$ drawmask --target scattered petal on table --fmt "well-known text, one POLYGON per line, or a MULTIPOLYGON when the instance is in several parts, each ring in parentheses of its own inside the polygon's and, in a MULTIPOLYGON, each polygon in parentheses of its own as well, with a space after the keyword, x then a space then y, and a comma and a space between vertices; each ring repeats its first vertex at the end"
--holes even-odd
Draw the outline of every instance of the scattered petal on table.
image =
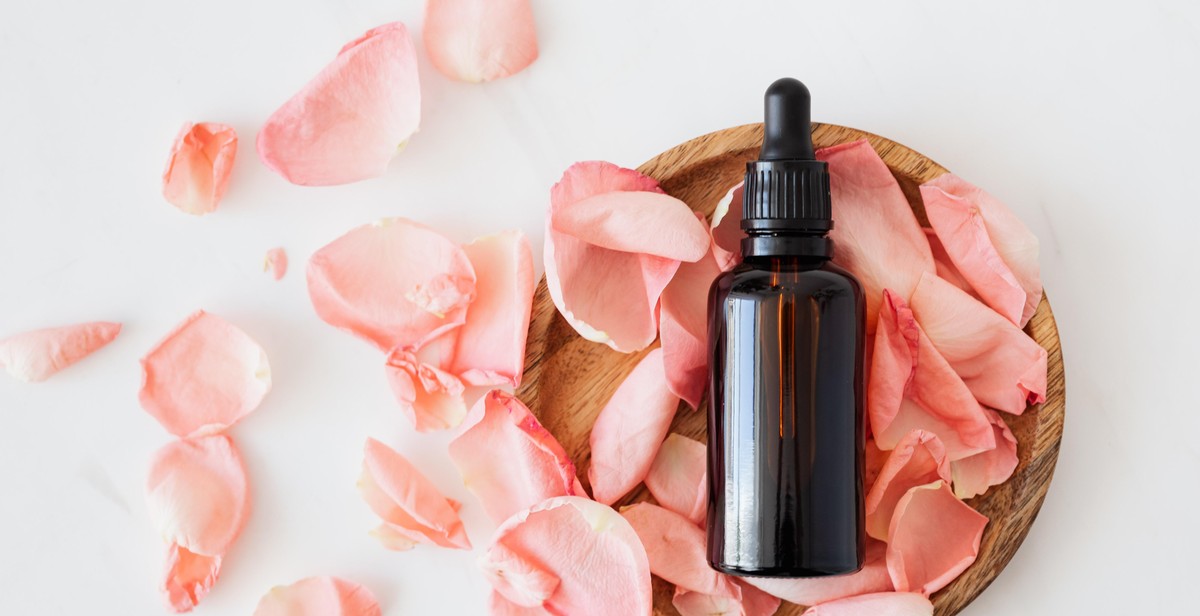
POLYGON ((983 531, 988 519, 957 498, 945 481, 938 481, 927 485, 912 488, 898 502, 890 526, 886 561, 895 589, 902 592, 919 592, 927 595, 941 589, 975 561, 983 531))
POLYGON ((499 390, 493 390, 481 398, 468 415, 461 434, 449 444, 450 457, 460 472, 467 488, 478 497, 491 518, 498 522, 554 496, 584 495, 573 464, 560 444, 537 420, 523 403, 512 395, 499 390))
POLYGON ((989 487, 1001 484, 1011 477, 1018 463, 1017 446, 1016 438, 998 413, 989 409, 985 409, 995 432, 997 447, 951 463, 954 494, 961 499, 967 499, 985 493, 989 487))
POLYGON ((271 373, 265 350, 245 332, 219 317, 200 310, 190 315, 142 358, 143 381, 139 396, 140 405, 171 433, 183 437, 215 433, 223 431, 257 408, 272 386, 271 373))
POLYGON ((263 163, 292 183, 304 185, 329 185, 342 184, 382 175, 398 150, 417 129, 420 121, 420 92, 415 48, 403 23, 395 22, 374 28, 342 48, 337 57, 295 95, 271 115, 257 136, 257 151, 263 163))
POLYGON ((741 600, 741 593, 735 582, 736 578, 718 572, 709 565, 706 555, 705 531, 683 516, 650 503, 641 502, 622 508, 621 514, 632 526, 644 547, 648 557, 651 572, 667 581, 689 590, 709 595, 731 597, 741 600))
MULTIPOLYGON (((650 616, 652 600, 650 571, 645 550, 630 524, 619 514, 607 506, 582 497, 566 496, 547 499, 534 507, 516 513, 497 529, 492 545, 481 559, 481 564, 489 573, 489 579, 506 578, 509 570, 524 572, 537 569, 557 578, 560 582, 542 606, 548 613, 578 616, 606 616, 612 614, 635 616, 650 616)), ((501 613, 527 614, 540 612, 506 611, 501 613)))
POLYGON ((829 163, 831 197, 836 223, 830 235, 835 244, 834 261, 854 274, 864 288, 867 305, 867 329, 873 332, 885 287, 907 300, 924 272, 934 273, 936 268, 927 240, 901 189, 884 162, 865 139, 818 150, 817 157, 829 163))
POLYGON ((356 228, 317 251, 309 261, 307 276, 309 295, 318 315, 326 322, 372 342, 385 352, 395 348, 415 348, 464 323, 468 305, 474 297, 476 278, 472 265, 463 249, 432 229, 404 218, 390 218, 356 228))
POLYGON ((281 280, 286 273, 288 265, 288 258, 285 250, 280 247, 269 249, 264 260, 263 270, 270 273, 275 281, 281 280))
POLYGON ((471 545, 453 502, 448 499, 403 456, 375 439, 368 439, 365 446, 363 470, 358 485, 363 498, 383 522, 376 534, 386 546, 392 549, 406 549, 417 543, 428 543, 448 548, 469 549, 471 545))
POLYGON ((523 371, 526 342, 536 281, 534 275, 531 249, 527 239, 521 231, 508 231, 478 239, 463 247, 477 277, 475 299, 468 307, 464 325, 457 330, 454 355, 448 369, 471 385, 519 385, 523 371))
POLYGON ((41 382, 111 342, 121 331, 121 324, 108 322, 89 322, 69 326, 41 329, 22 333, 0 340, 0 365, 13 377, 26 382, 41 382))
POLYGON ((263 596, 252 616, 381 616, 382 612, 373 594, 364 586, 339 578, 327 576, 305 578, 287 586, 276 586, 263 596))
POLYGON ((811 607, 801 616, 933 616, 933 605, 927 597, 919 593, 882 592, 844 598, 839 600, 811 607))
POLYGON ((609 505, 621 498, 645 478, 666 435, 679 404, 679 398, 669 391, 664 371, 663 354, 661 348, 648 352, 622 382, 597 417, 591 431, 590 444, 592 457, 588 473, 594 499, 609 505))
POLYGON ((510 76, 529 66, 539 56, 535 24, 530 0, 427 0, 423 29, 423 36, 426 50, 433 65, 446 76, 464 82, 485 82, 510 76))
POLYGON ((679 434, 672 433, 663 442, 644 481, 648 489, 660 505, 685 517, 698 525, 703 525, 706 519, 708 499, 707 484, 707 464, 706 445, 679 434))
POLYGON ((950 464, 946 457, 944 447, 935 434, 921 430, 913 430, 902 438, 887 458, 866 498, 866 527, 868 535, 882 541, 888 541, 887 533, 897 502, 913 487, 930 483, 939 479, 949 481, 951 477, 950 464))
POLYGON ((1038 262, 1039 245, 1036 236, 1002 203, 990 195, 952 174, 947 173, 921 186, 920 190, 928 218, 950 258, 961 275, 987 304, 1016 325, 1023 327, 1036 310, 1043 293, 1038 262))
POLYGON ((419 432, 448 429, 458 426, 466 415, 467 409, 464 397, 465 386, 459 378, 448 372, 422 362, 411 352, 397 349, 389 353, 386 366, 387 378, 397 402, 419 432))
POLYGON ((236 155, 238 138, 233 128, 223 124, 206 122, 202 123, 188 123, 184 124, 173 145, 163 177, 163 193, 166 200, 188 214, 199 215, 207 214, 215 211, 226 191, 230 174, 236 155))
POLYGON ((770 594, 789 602, 805 605, 813 605, 861 594, 889 591, 893 589, 886 562, 886 547, 883 543, 867 538, 865 565, 862 569, 854 574, 820 578, 744 578, 745 581, 770 594))
POLYGON ((218 579, 223 559, 222 555, 208 556, 193 553, 172 542, 168 547, 164 567, 164 574, 161 589, 170 610, 177 613, 189 612, 206 596, 218 579))
POLYGON ((1048 356, 1045 349, 1010 322, 957 287, 935 276, 924 276, 914 292, 910 305, 914 316, 933 345, 960 377, 981 404, 1003 411, 1020 415, 1028 405, 1045 401, 1048 356))

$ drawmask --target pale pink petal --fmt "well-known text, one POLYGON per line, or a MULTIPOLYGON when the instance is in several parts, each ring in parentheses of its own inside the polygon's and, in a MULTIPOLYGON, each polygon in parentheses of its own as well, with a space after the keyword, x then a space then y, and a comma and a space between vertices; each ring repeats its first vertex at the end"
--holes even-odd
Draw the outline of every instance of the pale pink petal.
POLYGON ((394 22, 374 28, 342 48, 337 57, 290 99, 270 116, 257 136, 257 151, 263 163, 292 183, 304 185, 329 185, 342 184, 382 175, 395 154, 417 129, 420 121, 420 91, 415 49, 404 23, 394 22))
POLYGON ((709 290, 713 282, 723 271, 715 251, 719 249, 712 243, 707 254, 697 262, 683 262, 661 296, 659 319, 660 335, 665 370, 670 390, 694 408, 698 408, 708 383, 707 312, 709 290))
POLYGON ((547 283, 552 300, 565 319, 586 339, 604 343, 621 352, 631 352, 645 348, 656 338, 659 297, 679 266, 680 261, 659 256, 614 250, 595 245, 557 230, 555 220, 578 203, 595 196, 620 191, 661 192, 656 181, 635 171, 604 162, 581 162, 571 166, 552 189, 544 249, 544 261, 547 283))
POLYGON ((740 588, 741 598, 705 594, 677 586, 672 599, 672 604, 681 616, 771 616, 776 613, 781 604, 781 600, 734 578, 734 582, 740 588))
POLYGON ((1018 465, 1017 440, 999 414, 989 409, 985 410, 994 428, 997 447, 951 463, 954 494, 961 499, 967 499, 985 493, 989 487, 1001 484, 1010 478, 1018 465))
POLYGON ((1012 323, 955 286, 935 276, 925 276, 914 292, 910 304, 914 316, 933 345, 960 377, 981 404, 1003 411, 1019 415, 1030 405, 1045 401, 1047 364, 1047 351, 1012 323))
POLYGON ((538 49, 535 22, 529 0, 427 0, 422 34, 426 50, 433 65, 446 76, 456 80, 473 83, 490 81, 510 76, 524 69, 538 58, 538 49))
POLYGON ((683 201, 658 191, 630 191, 619 190, 593 195, 554 212, 552 218, 553 229, 593 245, 617 251, 652 255, 681 261, 694 262, 699 260, 709 251, 710 237, 702 220, 683 201))
POLYGON ((556 616, 542 607, 527 607, 514 604, 497 591, 493 591, 489 598, 488 612, 489 616, 556 616))
POLYGON ((883 592, 843 598, 839 600, 811 607, 801 616, 933 616, 933 605, 927 597, 919 593, 883 592))
POLYGON ((140 405, 171 433, 183 437, 221 432, 234 424, 256 408, 271 388, 271 372, 266 354, 260 345, 242 330, 221 318, 201 310, 192 314, 166 336, 140 360, 143 371, 143 381, 139 396, 140 405))
POLYGON ((686 517, 702 527, 706 519, 708 502, 707 481, 707 450, 705 444, 673 432, 663 442, 644 481, 647 487, 659 504, 668 509, 686 517))
POLYGON ((121 324, 106 322, 89 322, 68 326, 36 330, 22 333, 0 340, 0 365, 13 377, 26 382, 40 382, 103 347, 113 340, 121 331, 121 324))
POLYGON ((745 233, 741 228, 743 213, 743 183, 739 182, 726 193, 716 206, 710 221, 710 231, 713 242, 713 251, 717 262, 724 272, 741 262, 741 240, 745 237, 745 233))
POLYGON ((936 276, 962 289, 974 297, 978 298, 970 284, 961 274, 951 260, 942 243, 933 230, 928 228, 922 228, 930 245, 935 264, 936 276))
POLYGON ((867 304, 867 328, 874 331, 884 288, 890 289, 904 299, 909 297, 924 272, 935 273, 935 266, 928 242, 900 187, 885 164, 865 139, 818 150, 817 157, 829 163, 831 197, 835 225, 829 236, 834 240, 834 262, 850 271, 863 286, 867 304))
POLYGON ((709 565, 706 554, 705 531, 683 516, 658 506, 642 502, 623 508, 621 514, 632 526, 644 547, 648 557, 651 572, 667 581, 689 590, 711 595, 733 597, 740 600, 741 594, 734 577, 717 572, 709 565))
POLYGON ((927 484, 940 479, 949 481, 951 477, 951 468, 945 454, 945 448, 935 434, 921 430, 914 430, 902 438, 887 458, 866 498, 866 530, 869 535, 882 541, 888 541, 887 533, 897 502, 913 487, 927 484))
POLYGON ((523 607, 540 607, 554 594, 561 582, 560 578, 552 572, 546 570, 538 563, 527 560, 522 554, 514 552, 504 543, 497 543, 490 548, 486 559, 481 560, 479 564, 484 574, 495 590, 511 603, 523 607))
POLYGON ((463 249, 432 229, 404 218, 391 218, 358 227, 317 251, 309 261, 307 275, 309 295, 318 315, 326 322, 375 343, 382 350, 419 347, 443 332, 459 327, 464 323, 468 305, 474 297, 476 277, 471 263, 463 249))
POLYGON ((196 215, 204 215, 215 211, 226 191, 230 174, 235 159, 238 141, 236 133, 232 127, 217 123, 188 123, 184 124, 174 143, 162 178, 163 194, 167 201, 186 213, 196 215))
POLYGON ((975 561, 983 531, 988 519, 957 498, 945 481, 938 481, 927 485, 912 488, 898 502, 890 526, 887 553, 887 565, 896 590, 902 592, 919 592, 927 595, 939 590, 955 578, 975 561))
POLYGON ((970 391, 932 344, 914 319, 912 312, 900 297, 886 289, 878 324, 867 391, 868 412, 876 444, 882 450, 892 450, 902 438, 914 429, 922 429, 937 435, 944 445, 948 459, 957 460, 996 447, 991 424, 970 391))
POLYGON ((679 404, 679 398, 669 391, 664 370, 661 348, 648 352, 622 382, 596 418, 590 434, 591 462, 588 473, 594 499, 609 505, 621 498, 645 478, 666 435, 679 404))
POLYGON ((790 602, 805 605, 813 605, 850 596, 893 590, 885 558, 886 545, 872 539, 867 539, 865 566, 858 572, 846 575, 816 578, 771 578, 749 577, 742 580, 774 596, 790 602))
POLYGON ((467 409, 463 396, 465 387, 461 380, 450 373, 423 363, 411 352, 396 348, 388 355, 386 366, 387 378, 395 397, 403 412, 412 422, 417 431, 422 432, 452 428, 458 426, 466 415, 467 409))
POLYGON ((512 395, 499 390, 493 390, 481 398, 471 410, 464 424, 463 432, 449 444, 450 457, 460 472, 466 487, 476 495, 491 518, 498 522, 554 496, 583 495, 584 491, 576 476, 575 467, 560 444, 537 420, 525 405, 512 395))
POLYGON ((471 545, 455 506, 423 475, 403 456, 375 439, 366 439, 363 468, 358 485, 363 498, 371 508, 383 521, 380 531, 389 547, 401 547, 386 538, 397 535, 416 543, 426 543, 450 548, 469 549, 471 545))
POLYGON ((497 529, 492 545, 481 559, 481 564, 489 573, 489 579, 506 578, 510 569, 523 573, 537 568, 558 579, 559 583, 542 605, 547 613, 577 616, 606 616, 611 615, 650 616, 652 607, 651 577, 646 552, 634 530, 622 516, 607 506, 582 497, 566 496, 547 499, 534 507, 517 512, 497 529))
POLYGON ((465 323, 456 332, 456 343, 453 357, 448 369, 471 385, 519 385, 524 367, 524 356, 536 280, 534 276, 531 248, 525 235, 519 231, 508 231, 478 239, 463 247, 477 277, 475 300, 468 306, 465 323))
POLYGON ((164 576, 161 589, 169 609, 177 613, 189 612, 206 596, 218 579, 223 559, 223 555, 209 556, 195 554, 171 542, 168 547, 164 568, 164 576))
POLYGON ((276 586, 263 596, 252 616, 381 616, 382 612, 373 594, 364 586, 339 578, 327 576, 305 578, 287 586, 276 586))
POLYGON ((1035 235, 999 200, 952 174, 947 173, 921 186, 921 193, 928 219, 958 270, 985 302, 1014 324, 1023 327, 1035 312, 1042 296, 1042 287, 1038 262, 1039 244, 1035 235))
POLYGON ((263 270, 270 273, 275 281, 281 280, 286 273, 288 265, 288 258, 284 249, 280 247, 269 249, 264 260, 263 270))

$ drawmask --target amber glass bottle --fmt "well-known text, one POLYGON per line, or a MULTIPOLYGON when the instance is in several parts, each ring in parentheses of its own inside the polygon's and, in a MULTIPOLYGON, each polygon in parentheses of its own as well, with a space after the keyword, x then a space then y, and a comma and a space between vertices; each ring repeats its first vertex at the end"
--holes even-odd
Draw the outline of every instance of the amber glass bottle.
POLYGON ((709 473, 708 558, 714 569, 741 576, 807 577, 846 574, 862 568, 864 556, 863 465, 864 430, 863 399, 864 302, 861 287, 853 276, 830 262, 834 246, 826 235, 832 226, 827 165, 814 159, 809 118, 809 91, 798 80, 782 78, 767 89, 764 145, 759 160, 748 164, 744 189, 743 264, 714 281, 709 300, 710 394, 708 436, 709 473))

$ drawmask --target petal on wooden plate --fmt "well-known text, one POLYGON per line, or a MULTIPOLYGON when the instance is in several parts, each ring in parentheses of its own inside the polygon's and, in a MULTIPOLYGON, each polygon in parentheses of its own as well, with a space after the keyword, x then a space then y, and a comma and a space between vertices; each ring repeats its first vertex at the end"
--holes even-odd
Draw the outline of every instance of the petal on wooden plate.
POLYGON ((460 472, 467 488, 479 498, 484 508, 493 520, 499 522, 550 497, 585 494, 576 476, 575 467, 560 444, 537 420, 522 402, 510 394, 494 389, 482 397, 469 413, 461 433, 449 445, 450 457, 460 472))
POLYGON ((676 585, 672 603, 681 616, 771 616, 777 612, 781 604, 781 600, 735 578, 735 582, 742 594, 741 598, 702 594, 676 585))
POLYGON ((386 369, 388 382, 398 403, 417 431, 425 432, 456 427, 461 423, 467 412, 464 396, 465 386, 459 378, 448 372, 422 362, 411 352, 395 348, 387 357, 386 369))
POLYGON ((933 616, 933 605, 927 597, 919 593, 883 592, 849 597, 811 607, 801 616, 933 616))
MULTIPOLYGON (((742 595, 735 578, 718 572, 709 565, 706 554, 705 531, 683 516, 650 503, 641 502, 622 508, 621 514, 632 526, 644 547, 649 560, 650 571, 665 580, 691 591, 713 596, 732 597, 740 601, 742 595)), ((758 580, 745 578, 752 583, 758 580)))
POLYGON ((913 487, 930 483, 939 479, 949 481, 951 477, 951 468, 941 441, 932 433, 922 430, 913 430, 902 438, 888 456, 866 498, 866 527, 868 535, 882 541, 888 541, 888 530, 897 502, 913 487))
POLYGON ((390 218, 356 228, 317 251, 309 260, 307 275, 309 295, 318 315, 326 322, 372 342, 385 352, 395 348, 416 348, 465 322, 467 307, 475 295, 476 276, 469 259, 463 249, 429 227, 403 218, 390 218))
POLYGON ((644 191, 618 190, 591 195, 553 213, 552 224, 555 231, 568 235, 594 246, 624 252, 651 255, 680 261, 693 262, 700 260, 709 250, 710 238, 701 218, 682 201, 658 190, 644 191))
POLYGON ((181 437, 204 435, 223 431, 257 408, 272 386, 271 371, 265 351, 258 343, 242 330, 217 316, 199 310, 188 317, 165 337, 140 360, 143 371, 143 381, 139 396, 140 405, 171 433, 181 437))
POLYGON ((594 499, 602 503, 611 504, 625 495, 645 478, 666 435, 679 405, 679 398, 669 390, 664 370, 662 349, 658 348, 647 353, 621 383, 595 420, 590 436, 591 462, 588 473, 594 499))
POLYGON ((497 543, 490 548, 486 557, 480 561, 479 565, 496 592, 500 593, 506 600, 518 606, 529 608, 541 607, 555 593, 561 582, 560 578, 552 572, 545 569, 538 563, 527 560, 524 555, 513 551, 505 543, 497 543))
POLYGON ((464 82, 485 82, 510 76, 529 66, 538 56, 536 29, 530 0, 428 0, 426 5, 423 32, 425 48, 433 65, 446 76, 464 82))
POLYGON ((961 499, 967 499, 985 493, 989 487, 999 485, 1011 477, 1018 464, 1017 440, 1002 418, 995 411, 985 409, 995 432, 997 447, 951 463, 954 494, 961 499))
POLYGON ((708 501, 706 444, 672 432, 663 442, 644 481, 648 489, 660 505, 685 517, 698 525, 703 526, 706 518, 708 501))
POLYGON ((41 329, 22 333, 0 340, 0 365, 13 377, 26 382, 40 382, 103 347, 113 340, 121 331, 121 324, 108 322, 89 322, 69 326, 41 329))
POLYGON ((162 177, 163 194, 167 201, 186 213, 196 215, 204 215, 215 211, 226 191, 237 150, 238 138, 233 128, 225 124, 207 122, 199 123, 187 122, 183 127, 173 143, 168 161, 162 177))
POLYGON ((406 549, 414 543, 427 543, 449 548, 470 549, 471 545, 454 503, 447 498, 403 456, 375 439, 368 439, 365 446, 363 468, 358 485, 363 498, 383 522, 377 533, 383 543, 391 549, 406 549))
POLYGON ((710 231, 713 241, 713 250, 717 263, 725 272, 741 262, 741 241, 745 236, 745 232, 740 228, 743 217, 743 183, 740 182, 729 190, 723 198, 716 205, 710 221, 710 231))
POLYGON ((863 569, 853 574, 819 578, 744 578, 745 581, 772 595, 793 603, 804 605, 814 605, 846 597, 871 593, 889 591, 893 589, 885 557, 886 545, 872 539, 867 539, 865 563, 863 569))
POLYGON ((279 246, 268 250, 264 259, 263 268, 263 272, 269 272, 274 280, 281 280, 286 273, 288 265, 288 258, 285 250, 279 246))
POLYGON ((292 183, 303 185, 330 185, 343 184, 382 175, 395 154, 417 129, 420 121, 420 91, 415 48, 404 24, 396 22, 377 27, 344 46, 335 59, 269 117, 257 137, 257 150, 262 163, 292 183))
POLYGON ((917 592, 927 595, 937 591, 953 580, 976 560, 983 531, 989 519, 956 498, 946 481, 937 481, 926 485, 912 488, 898 501, 890 526, 887 553, 887 566, 896 590, 902 592, 917 592))
POLYGON ((340 578, 328 576, 319 576, 302 579, 288 586, 276 586, 263 596, 254 611, 253 616, 381 616, 382 612, 373 594, 363 586, 340 578))

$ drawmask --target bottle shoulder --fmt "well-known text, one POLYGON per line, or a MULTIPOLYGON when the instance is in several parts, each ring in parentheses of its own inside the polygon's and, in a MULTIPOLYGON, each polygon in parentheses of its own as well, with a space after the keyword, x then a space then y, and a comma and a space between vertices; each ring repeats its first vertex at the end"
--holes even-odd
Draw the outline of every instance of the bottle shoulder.
POLYGON ((817 289, 835 290, 842 289, 856 295, 862 295, 862 287, 858 280, 846 270, 828 261, 815 265, 772 262, 744 262, 717 278, 713 287, 735 292, 743 290, 792 289, 810 292, 817 289))

